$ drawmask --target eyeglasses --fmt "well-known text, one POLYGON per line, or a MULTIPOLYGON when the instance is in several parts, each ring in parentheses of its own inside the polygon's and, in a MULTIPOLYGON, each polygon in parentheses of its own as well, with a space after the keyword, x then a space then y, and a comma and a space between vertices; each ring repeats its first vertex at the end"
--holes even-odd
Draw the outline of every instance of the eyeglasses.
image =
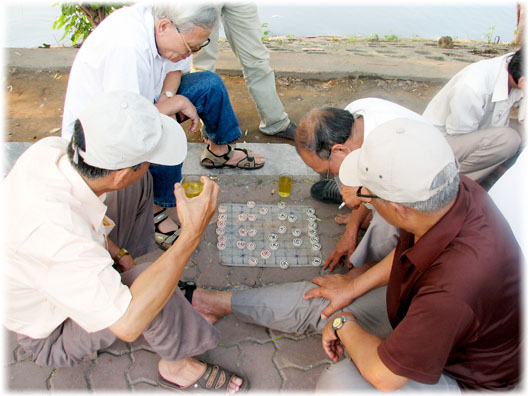
POLYGON ((376 195, 366 194, 363 194, 361 193, 363 186, 360 186, 357 191, 356 194, 357 197, 368 198, 380 198, 376 195))
POLYGON ((192 49, 184 38, 178 27, 175 26, 177 31, 181 38, 189 53, 196 53, 200 51, 203 47, 207 46, 210 42, 210 37, 197 48, 196 49, 192 49))

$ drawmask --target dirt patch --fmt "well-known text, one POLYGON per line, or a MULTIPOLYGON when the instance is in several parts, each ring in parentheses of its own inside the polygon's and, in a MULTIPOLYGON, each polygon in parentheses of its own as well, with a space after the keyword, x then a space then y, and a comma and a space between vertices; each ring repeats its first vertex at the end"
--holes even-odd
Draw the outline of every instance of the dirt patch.
MULTIPOLYGON (((374 79, 338 79, 326 81, 300 79, 288 77, 278 77, 276 81, 277 91, 291 120, 298 122, 305 113, 315 107, 329 106, 343 108, 354 100, 366 97, 376 97, 393 101, 421 114, 431 97, 441 88, 441 84, 430 84, 423 82, 374 79)), ((7 108, 6 132, 5 141, 35 141, 47 136, 60 135, 64 99, 69 75, 53 72, 27 72, 10 70, 7 76, 6 92, 7 108)), ((258 127, 260 121, 256 109, 242 77, 236 76, 222 76, 225 83, 242 131, 241 141, 252 143, 286 143, 283 139, 270 137, 259 132, 258 127)), ((189 137, 189 142, 198 142, 202 140, 198 131, 189 137)))

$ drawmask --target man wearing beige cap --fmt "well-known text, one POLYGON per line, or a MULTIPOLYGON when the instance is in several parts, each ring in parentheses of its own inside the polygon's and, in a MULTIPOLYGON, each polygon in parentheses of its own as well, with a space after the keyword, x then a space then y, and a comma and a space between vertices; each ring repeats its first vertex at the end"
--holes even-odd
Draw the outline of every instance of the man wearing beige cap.
POLYGON ((317 389, 323 392, 336 391, 341 392, 371 390, 436 391, 460 393, 461 389, 498 390, 515 388, 520 378, 520 249, 506 221, 483 189, 473 181, 459 174, 454 154, 440 132, 429 124, 406 118, 398 118, 379 125, 370 133, 361 148, 350 153, 341 164, 339 177, 344 186, 343 195, 348 205, 371 204, 390 223, 400 228, 398 245, 388 256, 361 274, 334 275, 313 279, 319 288, 305 281, 231 293, 196 290, 193 299, 193 306, 211 321, 230 312, 247 321, 287 332, 321 331, 324 352, 336 363, 346 348, 349 357, 325 370, 317 382, 317 389), (320 316, 329 301, 335 314, 326 320, 320 316))
POLYGON ((184 160, 187 151, 185 133, 175 120, 160 113, 154 105, 137 93, 114 91, 97 96, 79 115, 71 141, 56 137, 45 138, 35 144, 20 157, 5 180, 7 210, 6 259, 4 271, 7 298, 4 325, 16 334, 19 343, 36 364, 54 367, 70 366, 80 363, 84 357, 109 346, 118 339, 131 343, 142 335, 161 359, 158 366, 160 385, 173 389, 192 388, 222 389, 234 393, 247 385, 243 379, 218 367, 198 361, 193 357, 215 347, 219 338, 218 332, 192 308, 178 288, 178 282, 215 210, 219 187, 207 178, 203 178, 204 190, 197 198, 187 199, 179 182, 174 187, 183 232, 177 241, 154 263, 135 266, 132 257, 155 250, 151 208, 153 200, 152 181, 147 171, 149 164, 177 165, 184 160), (105 202, 106 193, 122 189, 134 185, 118 208, 105 202), (116 263, 123 271, 122 275, 113 268, 116 263))

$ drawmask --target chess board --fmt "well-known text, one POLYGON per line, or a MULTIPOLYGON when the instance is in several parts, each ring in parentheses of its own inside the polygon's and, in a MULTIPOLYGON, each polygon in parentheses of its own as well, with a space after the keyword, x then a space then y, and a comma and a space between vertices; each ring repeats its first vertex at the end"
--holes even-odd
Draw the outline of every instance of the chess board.
POLYGON ((222 265, 235 266, 280 267, 284 269, 291 267, 318 266, 322 265, 321 245, 317 229, 317 218, 314 209, 308 206, 286 205, 283 201, 276 204, 257 204, 250 200, 247 204, 227 203, 221 204, 218 208, 216 227, 219 261, 222 265))

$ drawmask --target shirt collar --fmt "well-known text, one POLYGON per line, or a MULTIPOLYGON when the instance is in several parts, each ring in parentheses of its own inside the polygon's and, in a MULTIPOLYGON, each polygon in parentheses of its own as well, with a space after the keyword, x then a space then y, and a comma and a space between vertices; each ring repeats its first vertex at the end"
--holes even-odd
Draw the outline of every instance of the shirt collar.
POLYGON ((508 76, 509 74, 507 70, 507 59, 513 54, 511 53, 503 56, 500 65, 500 67, 496 82, 494 87, 491 102, 497 102, 501 101, 508 100, 510 92, 508 90, 508 76))
MULTIPOLYGON (((464 176, 460 175, 461 180, 458 194, 453 206, 427 233, 422 236, 413 247, 412 244, 414 237, 409 240, 402 237, 402 241, 407 242, 408 251, 403 252, 407 257, 418 270, 423 271, 438 258, 451 242, 459 233, 465 220, 468 205, 466 188, 463 180, 464 176)), ((402 231, 405 234, 413 235, 406 232, 402 231)))
POLYGON ((103 221, 107 208, 103 201, 106 197, 106 194, 102 194, 101 196, 97 196, 78 173, 71 165, 66 155, 65 154, 60 157, 58 164, 58 168, 64 176, 70 183, 72 188, 72 195, 78 200, 82 207, 87 220, 93 225, 95 230, 98 230, 103 225, 103 221))

